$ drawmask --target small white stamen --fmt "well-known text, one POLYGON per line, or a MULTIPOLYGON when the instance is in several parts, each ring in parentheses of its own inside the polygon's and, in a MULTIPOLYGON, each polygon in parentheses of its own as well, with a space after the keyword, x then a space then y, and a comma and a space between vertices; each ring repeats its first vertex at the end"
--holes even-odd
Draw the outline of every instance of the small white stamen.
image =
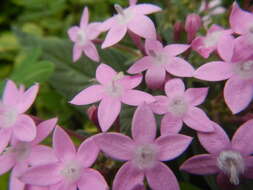
POLYGON ((0 103, 0 128, 8 128, 14 125, 17 119, 18 114, 16 110, 10 106, 7 106, 2 103, 0 103))
POLYGON ((64 177, 66 181, 71 182, 73 182, 79 179, 81 175, 81 171, 82 169, 81 164, 80 164, 75 161, 71 161, 71 162, 65 164, 63 168, 62 168, 60 172, 63 177, 64 177))
POLYGON ((172 113, 175 116, 181 116, 185 114, 187 112, 188 106, 183 97, 174 97, 170 102, 168 107, 168 111, 172 113))
POLYGON ((81 30, 80 29, 77 33, 77 43, 81 46, 85 45, 85 44, 87 40, 87 38, 85 32, 81 30))
POLYGON ((109 95, 114 97, 118 97, 122 94, 123 88, 118 82, 118 80, 122 79, 124 77, 124 73, 123 72, 119 72, 112 80, 111 84, 108 85, 105 90, 106 90, 106 91, 109 95))
POLYGON ((118 14, 123 15, 121 16, 125 16, 124 10, 123 9, 120 5, 116 4, 115 3, 114 7, 118 14))
POLYGON ((246 79, 253 78, 253 60, 251 60, 246 62, 236 63, 234 65, 234 70, 235 74, 239 75, 241 78, 246 79))
POLYGON ((230 183, 234 185, 238 185, 239 183, 239 179, 240 175, 244 173, 245 169, 244 159, 243 158, 239 152, 232 151, 228 150, 230 151, 222 151, 219 155, 217 159, 217 164, 220 169, 229 177, 230 183))
POLYGON ((214 32, 210 33, 212 34, 207 35, 205 39, 204 40, 204 46, 207 48, 215 46, 218 42, 219 39, 222 34, 222 31, 216 31, 214 32))

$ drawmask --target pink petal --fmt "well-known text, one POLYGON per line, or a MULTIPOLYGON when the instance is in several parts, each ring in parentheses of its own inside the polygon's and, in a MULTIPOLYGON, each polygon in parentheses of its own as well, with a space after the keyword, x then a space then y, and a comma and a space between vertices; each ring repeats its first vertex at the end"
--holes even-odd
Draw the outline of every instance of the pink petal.
POLYGON ((242 153, 246 155, 249 155, 253 153, 253 143, 251 146, 252 141, 253 131, 253 119, 252 119, 250 120, 249 120, 240 126, 237 130, 232 139, 232 145, 233 149, 237 150, 242 153))
POLYGON ((123 79, 118 80, 118 83, 122 85, 123 87, 124 85, 124 89, 131 89, 137 87, 142 81, 142 75, 140 74, 136 74, 138 75, 131 76, 127 76, 127 75, 122 78, 123 79))
POLYGON ((29 142, 35 139, 36 135, 36 127, 34 121, 29 116, 21 114, 22 115, 19 115, 16 122, 13 127, 13 133, 16 138, 21 141, 25 141, 29 142))
POLYGON ((137 2, 137 0, 129 0, 130 7, 131 6, 132 6, 136 4, 137 2))
POLYGON ((145 14, 145 15, 161 11, 161 8, 157 6, 151 4, 143 3, 144 4, 139 4, 134 6, 133 8, 135 12, 141 14, 145 14))
POLYGON ((135 142, 139 143, 148 142, 153 142, 156 136, 156 122, 154 116, 154 115, 151 109, 148 105, 144 103, 137 108, 134 114, 132 122, 132 136, 135 142))
POLYGON ((150 68, 152 65, 153 58, 149 56, 146 56, 142 58, 135 62, 127 71, 128 73, 133 74, 139 73, 144 71, 150 68))
POLYGON ((80 58, 82 53, 82 49, 79 45, 75 44, 74 43, 73 50, 73 62, 75 62, 80 58))
POLYGON ((89 40, 93 40, 97 38, 100 34, 102 32, 101 29, 102 23, 98 22, 95 22, 91 23, 88 25, 86 31, 87 29, 87 37, 89 40))
POLYGON ((224 34, 222 37, 221 36, 217 45, 217 49, 219 54, 221 58, 227 62, 230 62, 232 58, 233 54, 234 46, 234 37, 232 35, 228 34, 224 34))
POLYGON ((151 106, 153 112, 157 114, 164 114, 168 112, 168 97, 164 96, 155 96, 154 99, 155 97, 155 101, 149 105, 151 106))
POLYGON ((31 106, 35 100, 36 97, 38 93, 39 87, 39 86, 40 85, 36 84, 32 86, 27 90, 23 93, 19 100, 18 104, 16 105, 19 113, 23 113, 27 111, 31 106))
POLYGON ((12 130, 8 129, 0 129, 0 140, 1 138, 0 145, 0 155, 6 147, 7 147, 9 142, 11 138, 12 132, 12 130))
POLYGON ((37 134, 35 138, 31 143, 34 145, 38 144, 42 141, 52 132, 55 127, 58 120, 57 118, 51 118, 53 119, 46 120, 40 123, 39 124, 37 127, 37 134))
POLYGON ((158 162, 155 167, 146 172, 146 175, 149 186, 154 190, 180 190, 178 182, 176 177, 173 173, 170 168, 169 168, 164 164, 162 162, 158 162))
POLYGON ((98 110, 98 120, 101 128, 103 132, 107 131, 112 125, 118 116, 120 112, 121 108, 121 103, 118 99, 111 97, 107 96, 103 98, 99 105, 98 110), (109 108, 111 109, 108 109, 109 108))
POLYGON ((207 97, 208 89, 209 88, 190 88, 186 90, 184 96, 188 103, 192 105, 192 106, 196 106, 202 104, 206 98, 207 97))
POLYGON ((203 57, 206 59, 210 56, 210 54, 216 49, 216 45, 215 47, 211 47, 209 48, 205 47, 204 42, 205 38, 203 37, 196 37, 192 42, 191 46, 193 50, 194 50, 198 53, 203 57))
POLYGON ((38 186, 26 185, 26 187, 27 189, 25 190, 49 190, 49 187, 42 186, 38 186))
POLYGON ((103 86, 99 85, 93 85, 83 90, 76 95, 70 102, 71 104, 80 105, 85 105, 93 103, 98 101, 102 99, 103 95, 105 94, 105 90, 104 90, 103 86))
POLYGON ((153 89, 157 89, 161 87, 162 87, 163 84, 165 80, 166 74, 166 72, 164 68, 160 65, 154 65, 152 66, 147 70, 145 79, 147 84, 149 88, 153 89))
POLYGON ((87 26, 89 19, 89 11, 87 7, 85 7, 82 14, 81 19, 80 25, 81 27, 82 28, 87 26))
POLYGON ((28 163, 32 166, 45 165, 45 164, 54 163, 58 161, 52 148, 48 147, 44 145, 36 145, 32 147, 30 153, 28 160, 27 158, 28 163))
POLYGON ((101 83, 102 84, 107 84, 111 82, 113 78, 117 75, 117 72, 112 68, 108 65, 104 64, 100 64, 97 68, 96 73, 96 77, 97 81, 101 83))
POLYGON ((85 46, 83 49, 83 50, 85 54, 86 55, 92 60, 96 62, 99 62, 99 55, 95 45, 91 42, 86 45, 85 46))
POLYGON ((145 102, 148 103, 150 103, 154 101, 155 100, 153 96, 145 92, 138 90, 127 90, 124 94, 121 99, 122 102, 128 105, 137 106, 145 102))
POLYGON ((90 167, 95 161, 96 160, 99 153, 99 149, 96 143, 95 142, 94 137, 89 137, 91 138, 86 139, 79 147, 77 154, 77 157, 81 162, 84 167, 90 167))
POLYGON ((231 77, 233 73, 231 64, 229 63, 218 61, 213 61, 215 62, 210 62, 205 64, 197 69, 195 72, 194 77, 198 79, 209 81, 218 81, 225 80, 231 77))
POLYGON ((215 174, 219 172, 219 169, 217 165, 217 157, 213 155, 209 154, 202 154, 191 157, 187 160, 180 166, 180 170, 183 170, 190 173, 195 174, 202 175, 211 174, 215 174))
POLYGON ((112 17, 111 17, 106 20, 101 24, 101 28, 100 28, 102 33, 103 32, 104 32, 108 30, 113 27, 114 24, 115 26, 115 22, 117 25, 116 21, 117 23, 117 15, 116 15, 112 17))
POLYGON ((189 127, 197 131, 202 132, 211 132, 214 130, 213 125, 213 123, 208 117, 203 110, 200 109, 196 107, 191 107, 183 118, 184 123, 189 127))
POLYGON ((127 162, 119 169, 114 179, 113 183, 112 190, 132 190, 133 187, 135 187, 135 185, 142 183, 144 179, 144 175, 142 171, 136 168, 131 162, 127 162))
POLYGON ((157 53, 162 51, 163 50, 163 46, 161 42, 157 40, 153 39, 146 39, 145 42, 145 50, 147 54, 152 56, 152 53, 157 53))
POLYGON ((202 146, 210 153, 218 153, 222 150, 229 149, 230 147, 230 142, 229 138, 224 130, 219 125, 214 122, 213 123, 214 131, 211 133, 200 133, 202 132, 197 133, 198 137, 199 140, 202 146))
POLYGON ((240 79, 233 77, 226 82, 224 89, 224 98, 227 105, 232 112, 234 114, 235 114, 243 110, 248 106, 252 99, 253 95, 253 83, 249 81, 240 79))
POLYGON ((55 152, 56 157, 60 160, 64 161, 65 160, 69 160, 73 158, 75 156, 76 152, 75 147, 72 141, 66 132, 60 127, 56 127, 53 136, 53 148, 55 152))
POLYGON ((58 164, 48 164, 46 165, 45 165, 33 167, 27 170, 20 178, 21 181, 27 184, 42 186, 52 185, 57 183, 61 181, 62 180, 62 176, 60 176, 59 170, 60 168, 58 164))
POLYGON ((249 12, 245 11, 241 9, 240 8, 236 2, 235 2, 232 9, 229 20, 232 29, 235 33, 242 34, 247 33, 249 30, 250 26, 252 26, 253 14, 249 12))
POLYGON ((16 105, 19 98, 19 91, 16 85, 13 81, 9 80, 6 83, 5 88, 3 94, 3 103, 7 105, 16 105))
POLYGON ((191 66, 192 65, 183 59, 178 57, 173 57, 168 63, 165 67, 168 72, 173 75, 181 77, 192 77, 194 73, 194 68, 191 66))
POLYGON ((71 40, 71 41, 76 42, 77 38, 77 34, 79 30, 79 27, 75 26, 74 26, 70 28, 69 28, 67 32, 69 37, 71 40))
POLYGON ((182 96, 184 92, 185 88, 185 86, 182 80, 180 79, 172 79, 168 81, 165 85, 165 92, 168 97, 182 96))
POLYGON ((97 171, 93 169, 89 168, 88 168, 84 170, 83 171, 81 178, 78 183, 78 188, 81 190, 93 190, 91 189, 98 190, 108 190, 108 186, 105 180, 101 174, 97 171))
POLYGON ((146 190, 145 186, 143 185, 145 184, 137 184, 137 186, 136 184, 132 190, 146 190))
POLYGON ((20 175, 21 174, 27 170, 28 166, 26 164, 20 163, 21 164, 17 164, 13 169, 10 176, 9 183, 9 190, 24 190, 25 186, 25 184, 21 182, 18 178, 20 175))
POLYGON ((132 157, 133 150, 135 147, 135 146, 132 139, 129 137, 119 133, 103 133, 95 138, 95 140, 100 149, 104 152, 111 157, 116 159, 119 160, 130 160, 132 157))
POLYGON ((127 27, 124 25, 117 24, 115 23, 116 24, 112 26, 112 27, 107 34, 107 35, 102 45, 102 49, 112 46, 119 42, 125 35, 127 31, 127 27))
POLYGON ((191 47, 189 46, 191 45, 181 44, 173 44, 165 46, 164 50, 162 50, 168 54, 168 55, 172 56, 176 56, 184 52, 191 47))
POLYGON ((7 152, 0 155, 0 175, 2 175, 10 170, 16 163, 15 155, 10 152, 7 152))
POLYGON ((158 159, 161 161, 173 160, 174 159, 180 155, 187 149, 190 144, 192 140, 192 138, 191 137, 179 134, 170 134, 166 136, 162 136, 156 139, 155 143, 158 147, 159 148, 158 159))
POLYGON ((129 30, 142 37, 146 39, 156 39, 156 30, 154 25, 151 19, 146 16, 142 15, 138 15, 128 23, 128 26, 129 30))
POLYGON ((245 162, 246 170, 243 175, 245 178, 253 179, 253 156, 246 156, 248 157, 244 157, 245 162))
POLYGON ((49 189, 52 190, 76 190, 77 188, 77 184, 75 183, 69 183, 65 181, 60 181, 62 182, 49 186, 49 189))
POLYGON ((161 126, 160 131, 161 129, 161 135, 164 136, 168 135, 169 134, 173 134, 178 133, 181 129, 183 125, 183 122, 181 118, 176 117, 169 113, 168 113, 162 118, 161 122, 161 126))

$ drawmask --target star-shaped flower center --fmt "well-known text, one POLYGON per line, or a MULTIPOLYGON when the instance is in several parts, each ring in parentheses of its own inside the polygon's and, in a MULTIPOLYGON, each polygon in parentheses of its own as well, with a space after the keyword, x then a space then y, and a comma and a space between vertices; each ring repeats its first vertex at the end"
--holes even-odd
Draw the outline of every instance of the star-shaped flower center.
POLYGON ((66 181, 70 182, 74 182, 78 180, 80 178, 82 169, 83 169, 81 165, 81 164, 74 160, 69 162, 68 162, 64 164, 63 168, 60 170, 60 174, 64 177, 66 181))
POLYGON ((161 53, 158 53, 152 50, 150 50, 149 53, 154 59, 154 64, 158 65, 162 65, 167 63, 168 58, 165 54, 161 53))
POLYGON ((234 68, 235 74, 239 75, 241 78, 246 79, 253 78, 253 60, 248 61, 244 62, 236 63, 234 68))
POLYGON ((222 31, 216 31, 214 32, 210 33, 212 34, 207 35, 205 39, 204 40, 204 46, 207 48, 212 47, 216 45, 221 35, 222 35, 222 31))
POLYGON ((185 114, 187 112, 188 106, 183 97, 179 96, 178 97, 174 97, 169 103, 168 107, 168 111, 174 115, 175 116, 181 116, 185 114))
POLYGON ((82 46, 85 45, 86 41, 87 41, 87 37, 85 31, 84 32, 81 28, 77 33, 77 41, 78 45, 82 46))
POLYGON ((120 5, 116 4, 115 3, 114 7, 117 12, 118 13, 117 18, 119 24, 126 24, 134 17, 133 12, 128 9, 124 10, 120 5))
POLYGON ((18 114, 16 110, 12 107, 8 105, 9 106, 2 104, 4 103, 0 103, 0 128, 8 128, 15 124, 15 123, 17 119, 18 114))
POLYGON ((123 91, 123 88, 121 84, 118 83, 118 80, 122 79, 124 76, 123 72, 119 72, 112 80, 110 84, 106 87, 106 92, 107 92, 109 96, 116 97, 122 96, 121 95, 123 91))

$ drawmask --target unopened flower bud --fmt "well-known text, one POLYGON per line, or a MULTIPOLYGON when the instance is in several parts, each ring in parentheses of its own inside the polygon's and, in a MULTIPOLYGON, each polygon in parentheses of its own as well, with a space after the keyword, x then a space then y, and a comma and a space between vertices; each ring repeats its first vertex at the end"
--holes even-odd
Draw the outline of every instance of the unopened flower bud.
POLYGON ((189 14, 186 19, 185 26, 185 30, 187 33, 187 40, 189 44, 195 37, 197 32, 201 26, 201 20, 200 16, 194 13, 193 14, 189 14))
POLYGON ((174 24, 173 29, 173 38, 174 42, 176 42, 180 41, 180 37, 182 30, 183 32, 183 27, 181 22, 179 21, 178 21, 174 24))
POLYGON ((94 105, 93 105, 89 107, 87 111, 88 118, 98 127, 99 127, 98 119, 97 114, 97 107, 94 105))

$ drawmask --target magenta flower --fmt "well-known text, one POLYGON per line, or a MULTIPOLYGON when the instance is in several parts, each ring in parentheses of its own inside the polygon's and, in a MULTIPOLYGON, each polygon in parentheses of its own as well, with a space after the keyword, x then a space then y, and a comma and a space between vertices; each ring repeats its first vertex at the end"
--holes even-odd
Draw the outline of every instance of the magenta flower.
POLYGON ((3 94, 2 100, 0 102, 0 140, 1 138, 0 145, 0 153, 5 149, 12 137, 16 138, 21 141, 31 141, 35 138, 36 134, 36 127, 34 122, 29 116, 24 114, 29 108, 33 104, 38 92, 39 86, 40 85, 36 84, 25 91, 23 85, 18 89, 15 83, 10 80, 8 80, 5 87, 3 94))
POLYGON ((199 53, 202 57, 207 58, 211 55, 210 54, 216 50, 218 51, 218 53, 223 50, 223 46, 219 44, 222 42, 221 38, 225 36, 225 38, 229 38, 231 36, 232 32, 231 30, 226 30, 221 27, 217 25, 214 24, 208 29, 207 34, 205 37, 200 36, 195 38, 192 42, 191 47, 192 45, 192 49, 199 53))
POLYGON ((99 55, 97 51, 96 47, 92 41, 92 40, 96 39, 101 32, 100 27, 101 23, 95 22, 97 23, 92 23, 88 24, 89 18, 89 14, 88 9, 89 8, 85 7, 81 18, 80 27, 79 26, 75 26, 71 27, 68 31, 69 38, 75 43, 73 49, 73 60, 74 62, 78 60, 81 56, 82 52, 92 60, 98 62, 99 62, 99 55))
POLYGON ((208 92, 208 88, 190 88, 186 90, 183 81, 180 79, 170 79, 165 85, 165 92, 167 96, 155 96, 156 100, 151 106, 154 112, 158 114, 165 114, 161 122, 161 134, 166 135, 170 133, 176 133, 180 131, 184 122, 187 126, 195 130, 205 132, 209 132, 213 131, 213 125, 211 121, 207 116, 204 111, 197 107, 196 106, 200 105, 204 101, 206 97, 208 92))
POLYGON ((135 106, 139 105, 143 102, 151 103, 155 99, 151 95, 141 91, 132 89, 139 85, 142 79, 142 75, 130 76, 124 76, 122 72, 118 73, 109 66, 104 64, 100 64, 96 71, 96 79, 101 84, 94 85, 87 88, 83 90, 73 98, 70 103, 77 105, 85 105, 93 103, 101 100, 101 101, 98 107, 98 120, 102 131, 107 131, 116 119, 120 112, 121 108, 121 102, 130 105, 135 106))
POLYGON ((196 34, 201 26, 202 23, 201 20, 200 16, 194 13, 190 14, 189 14, 186 19, 185 24, 185 30, 187 33, 187 42, 190 43, 191 43, 194 38, 195 38, 196 34))
POLYGON ((154 25, 151 19, 146 16, 148 14, 154 13, 159 11, 162 10, 158 7, 154 5, 150 4, 140 4, 136 5, 136 0, 132 1, 130 0, 130 5, 128 8, 124 9, 119 5, 117 4, 114 6, 118 14, 117 14, 110 18, 105 21, 102 26, 103 30, 105 31, 109 30, 109 31, 102 45, 102 48, 106 48, 111 46, 117 43, 124 37, 128 30, 146 39, 148 38, 151 39, 156 39, 156 30, 154 25))
POLYGON ((212 133, 198 133, 198 137, 200 142, 209 154, 203 154, 192 157, 183 163, 181 169, 190 173, 200 175, 214 174, 218 174, 217 179, 217 183, 222 187, 227 187, 226 190, 232 188, 227 188, 229 187, 233 187, 233 185, 238 185, 241 177, 253 179, 253 156, 250 155, 253 153, 252 139, 253 131, 253 120, 249 120, 242 125, 240 127, 236 132, 233 137, 231 143, 229 138, 223 129, 219 125, 215 124, 215 131, 212 133))
POLYGON ((145 70, 148 70, 145 77, 147 85, 151 88, 155 89, 161 87, 165 81, 166 75, 166 71, 171 74, 176 76, 183 77, 189 77, 193 76, 194 69, 188 62, 183 59, 176 56, 182 53, 187 50, 191 46, 182 44, 174 44, 168 45, 163 48, 163 45, 159 41, 155 40, 146 40, 145 47, 147 55, 136 62, 129 68, 127 72, 133 74, 139 73, 145 70))
POLYGON ((55 157, 51 148, 43 145, 39 145, 40 141, 41 142, 49 135, 56 125, 57 119, 53 119, 47 120, 40 123, 37 127, 37 135, 34 140, 30 142, 25 142, 19 141, 16 139, 12 139, 11 146, 7 147, 5 151, 1 154, 0 159, 0 175, 1 175, 7 172, 13 167, 10 178, 10 190, 24 190, 25 184, 21 182, 18 178, 21 173, 27 170, 28 166, 34 166, 51 162, 55 161, 55 157))
POLYGON ((53 138, 53 147, 57 161, 51 163, 33 167, 27 170, 20 178, 24 183, 41 186, 49 186, 53 190, 74 190, 78 189, 83 190, 91 189, 108 190, 107 185, 102 175, 97 171, 89 167, 93 164, 97 157, 99 152, 99 150, 94 141, 92 137, 84 141, 80 146, 77 152, 74 145, 69 137, 64 130, 59 127, 56 127, 53 138))
POLYGON ((251 100, 253 96, 253 55, 251 57, 245 55, 241 56, 234 56, 236 52, 236 54, 245 54, 245 53, 251 54, 251 50, 245 51, 244 49, 240 49, 240 38, 238 42, 238 38, 233 41, 230 39, 225 40, 224 37, 222 41, 223 51, 220 51, 220 56, 226 61, 215 61, 207 63, 202 66, 195 71, 194 77, 202 80, 211 81, 220 81, 228 79, 225 85, 224 90, 224 95, 225 101, 230 110, 235 114, 241 111, 247 107, 251 100), (234 51, 233 47, 238 47, 234 49, 240 50, 239 52, 234 51), (249 58, 245 59, 242 57, 249 57, 249 58))
POLYGON ((131 190, 138 187, 142 183, 145 175, 150 187, 154 190, 179 190, 179 186, 176 178, 173 173, 162 161, 165 161, 174 159, 184 152, 191 142, 192 138, 181 134, 173 134, 155 139, 156 135, 156 124, 154 116, 147 104, 143 104, 138 107, 134 115, 132 123, 132 135, 133 139, 119 133, 104 133, 96 137, 95 139, 99 147, 109 156, 118 160, 128 161, 119 169, 114 180, 112 190, 131 190))

